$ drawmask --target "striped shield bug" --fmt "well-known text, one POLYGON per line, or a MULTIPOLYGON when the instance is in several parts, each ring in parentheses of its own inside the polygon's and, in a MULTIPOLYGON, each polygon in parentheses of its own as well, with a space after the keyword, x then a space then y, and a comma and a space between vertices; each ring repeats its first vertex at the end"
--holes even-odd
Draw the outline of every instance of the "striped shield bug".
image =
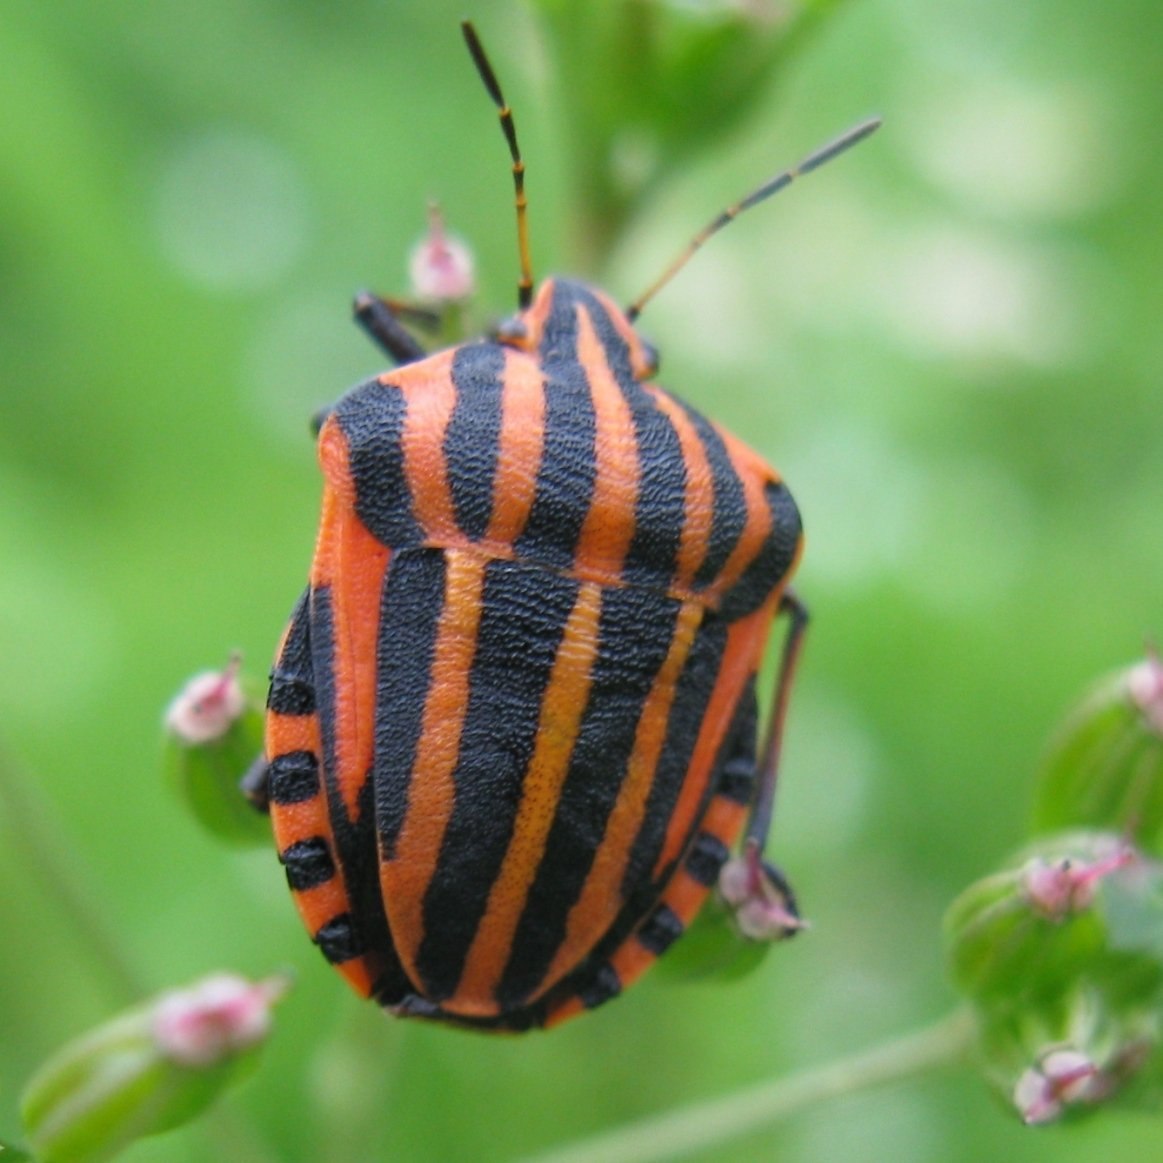
POLYGON ((251 791, 271 812, 279 856, 310 937, 353 987, 391 1011, 495 1031, 551 1025, 612 998, 637 978, 688 927, 740 842, 746 873, 732 882, 794 927, 794 905, 780 875, 761 859, 769 827, 788 695, 807 615, 786 586, 802 550, 799 513, 780 476, 758 454, 653 382, 658 358, 633 327, 643 306, 705 240, 741 212, 864 137, 877 123, 862 124, 718 215, 626 311, 595 287, 557 277, 534 288, 528 242, 523 165, 511 112, 471 24, 464 37, 500 120, 512 159, 521 272, 517 314, 488 337, 428 355, 404 325, 401 304, 365 292, 355 302, 355 317, 398 365, 347 393, 321 420, 317 450, 325 482, 320 529, 309 580, 278 649, 268 699, 265 764, 251 791), (789 625, 762 746, 755 678, 776 615, 789 625))

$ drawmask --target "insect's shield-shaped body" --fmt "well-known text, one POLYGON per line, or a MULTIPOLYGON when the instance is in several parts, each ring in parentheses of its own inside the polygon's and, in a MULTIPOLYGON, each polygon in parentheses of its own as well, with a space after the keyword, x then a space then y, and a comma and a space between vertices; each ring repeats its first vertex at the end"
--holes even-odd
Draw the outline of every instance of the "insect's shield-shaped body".
POLYGON ((387 373, 353 390, 335 406, 318 439, 327 492, 311 581, 276 663, 269 722, 270 795, 278 845, 310 934, 357 988, 397 1011, 504 1028, 543 1024, 603 1001, 634 979, 692 920, 747 820, 756 764, 755 676, 776 608, 800 546, 799 514, 777 475, 761 458, 664 390, 643 380, 654 359, 607 297, 576 282, 548 281, 503 340, 469 343, 387 373))

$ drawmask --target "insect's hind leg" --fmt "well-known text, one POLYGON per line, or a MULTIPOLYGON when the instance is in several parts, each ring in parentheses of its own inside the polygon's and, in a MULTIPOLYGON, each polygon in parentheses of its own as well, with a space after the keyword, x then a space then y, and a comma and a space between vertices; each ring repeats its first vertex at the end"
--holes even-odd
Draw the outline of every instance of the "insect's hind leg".
POLYGON ((788 628, 785 636, 767 729, 766 739, 758 769, 758 786, 746 833, 746 845, 756 847, 761 853, 766 844, 772 820, 783 736, 789 700, 809 620, 808 609, 790 589, 781 596, 778 613, 788 615, 788 628))
MULTIPOLYGON (((763 855, 771 827, 781 751, 789 699, 809 620, 808 610, 793 592, 787 591, 781 598, 778 612, 789 617, 774 691, 764 747, 758 762, 752 761, 752 771, 757 784, 745 835, 742 856, 725 867, 719 879, 719 888, 723 897, 733 908, 741 930, 754 939, 772 939, 794 935, 801 926, 794 893, 781 870, 766 860, 763 855)), ((732 770, 730 762, 725 766, 724 777, 729 778, 732 770)))

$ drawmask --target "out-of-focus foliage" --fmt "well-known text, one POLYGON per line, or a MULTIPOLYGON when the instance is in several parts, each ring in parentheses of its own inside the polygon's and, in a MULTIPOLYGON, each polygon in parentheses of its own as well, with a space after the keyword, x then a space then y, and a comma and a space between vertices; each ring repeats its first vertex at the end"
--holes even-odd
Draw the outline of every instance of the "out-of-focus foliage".
POLYGON ((972 1006, 978 1033, 978 1052, 988 1077, 1027 1123, 1038 1124, 1121 1104, 1154 1111, 1158 1106, 1163 1065, 1159 1052, 1163 986, 1161 947, 1163 869, 1116 834, 1093 831, 1049 835, 1010 869, 974 883, 954 901, 945 919, 951 977, 972 1006))
MULTIPOLYGON (((612 125, 602 78, 577 84, 528 8, 508 2, 234 0, 138 5, 0 0, 0 762, 32 775, 65 855, 146 988, 127 998, 91 957, 1 818, 0 1140, 19 1139, 15 1094, 53 1048, 149 991, 228 965, 255 976, 293 964, 299 984, 255 1077, 204 1122, 132 1149, 129 1160, 503 1160, 658 1109, 830 1058, 945 1011, 939 919, 955 894, 1021 840, 1031 772, 1048 730, 1073 692, 1161 632, 1163 415, 1161 154, 1149 147, 1163 114, 1157 65, 1163 10, 1142 0, 959 4, 948 0, 849 0, 799 41, 742 114, 693 149, 630 208, 619 249, 600 269, 573 213, 577 119, 612 125), (686 986, 650 977, 601 1011, 544 1036, 490 1039, 387 1020, 352 998, 303 938, 273 853, 224 850, 202 833, 157 775, 158 718, 180 681, 237 648, 260 670, 307 575, 319 491, 306 420, 382 360, 347 320, 348 297, 359 286, 399 292, 431 196, 476 252, 480 317, 511 311, 517 269, 506 153, 455 24, 474 17, 514 104, 526 156, 534 262, 542 275, 580 254, 620 300, 629 300, 719 207, 867 113, 884 114, 886 127, 866 146, 729 228, 648 308, 642 326, 663 352, 663 382, 746 437, 783 470, 804 514, 809 544, 797 585, 815 615, 791 718, 772 855, 790 875, 812 928, 739 982, 686 986)), ((1104 1117, 1048 1137, 1024 1131, 966 1074, 834 1103, 706 1158, 1077 1161, 1158 1154, 1158 1122, 1104 1117)), ((667 143, 684 140, 679 101, 667 119, 667 143)))
POLYGON ((1040 833, 1073 827, 1099 827, 1118 832, 1158 858, 1163 830, 1163 664, 1154 656, 1104 679, 1060 727, 1042 763, 1034 803, 1033 827, 1040 833))
POLYGON ((1163 666, 1152 656, 1108 678, 1071 712, 1043 761, 1035 796, 1035 842, 1002 871, 975 882, 952 903, 944 921, 951 979, 973 1008, 979 1050, 987 1075, 1027 1122, 1038 1125, 1120 1104, 1157 1112, 1163 1067, 1159 1046, 1163 1017, 1163 866, 1157 862, 1163 752, 1163 666))

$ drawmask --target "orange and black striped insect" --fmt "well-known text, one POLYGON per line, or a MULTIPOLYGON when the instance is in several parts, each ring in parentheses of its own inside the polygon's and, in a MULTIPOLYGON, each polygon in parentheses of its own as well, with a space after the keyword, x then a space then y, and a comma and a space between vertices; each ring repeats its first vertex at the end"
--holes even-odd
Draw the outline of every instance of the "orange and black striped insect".
POLYGON ((716 217, 627 311, 580 281, 548 279, 533 293, 521 159, 512 116, 473 29, 464 24, 465 39, 499 116, 513 158, 521 268, 518 313, 491 336, 427 356, 401 321, 397 303, 364 293, 356 299, 356 317, 399 366, 349 391, 324 417, 317 439, 325 485, 320 529, 309 581, 278 650, 269 690, 265 773, 255 794, 269 804, 280 858, 310 937, 354 988, 395 1013, 502 1031, 550 1025, 610 999, 634 981, 691 923, 741 836, 756 877, 785 894, 780 876, 760 859, 771 819, 781 730, 807 613, 786 587, 801 552, 800 514, 780 476, 755 452, 652 381, 658 359, 632 325, 645 303, 705 240, 738 214, 870 133, 875 122, 859 126, 716 217), (789 625, 764 744, 759 748, 756 676, 774 618, 782 613, 789 625))

